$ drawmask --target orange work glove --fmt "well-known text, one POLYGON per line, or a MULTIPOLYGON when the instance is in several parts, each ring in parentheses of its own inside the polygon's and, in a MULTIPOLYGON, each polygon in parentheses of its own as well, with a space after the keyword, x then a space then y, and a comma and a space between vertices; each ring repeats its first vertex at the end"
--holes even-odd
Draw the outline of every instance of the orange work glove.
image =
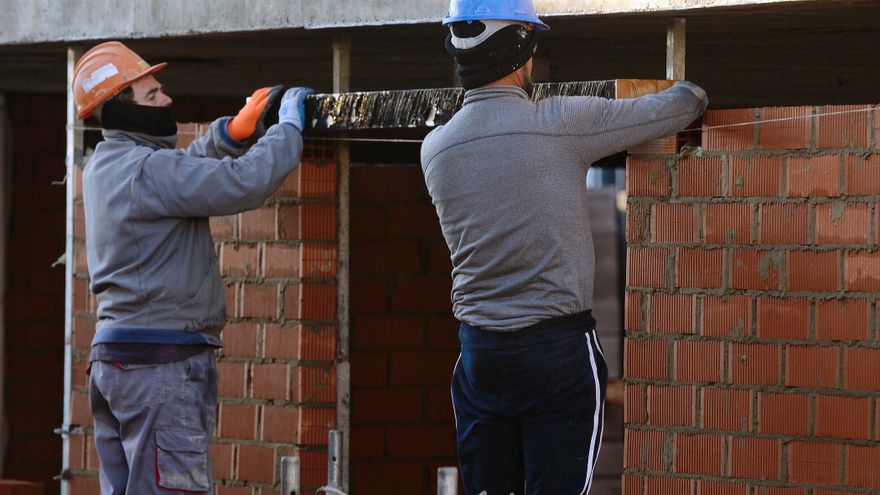
POLYGON ((227 125, 227 130, 230 136, 237 141, 244 141, 252 136, 269 100, 269 96, 272 89, 271 87, 266 87, 257 90, 252 94, 249 100, 236 116, 230 120, 227 125))

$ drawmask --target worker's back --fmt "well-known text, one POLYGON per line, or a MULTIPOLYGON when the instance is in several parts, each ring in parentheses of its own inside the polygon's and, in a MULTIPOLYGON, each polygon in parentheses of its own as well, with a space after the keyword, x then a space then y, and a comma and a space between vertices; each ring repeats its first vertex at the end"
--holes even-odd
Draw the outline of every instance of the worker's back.
POLYGON ((504 86, 488 86, 467 92, 464 106, 449 123, 431 132, 422 147, 422 165, 428 190, 435 205, 451 255, 453 267, 452 301, 457 319, 486 330, 513 331, 545 319, 592 309, 594 257, 587 207, 586 172, 591 162, 649 139, 675 132, 696 118, 705 109, 705 93, 694 85, 680 84, 663 93, 624 102, 588 97, 555 97, 533 104, 522 89, 504 86))

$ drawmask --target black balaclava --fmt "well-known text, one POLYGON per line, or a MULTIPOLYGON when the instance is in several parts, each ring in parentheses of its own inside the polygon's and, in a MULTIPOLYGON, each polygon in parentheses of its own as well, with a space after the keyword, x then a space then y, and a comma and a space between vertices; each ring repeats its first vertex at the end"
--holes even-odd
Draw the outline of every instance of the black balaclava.
POLYGON ((171 106, 161 107, 156 107, 125 103, 110 100, 103 104, 101 112, 101 124, 103 128, 135 132, 158 137, 172 136, 177 134, 177 126, 171 106))
MULTIPOLYGON (((536 53, 538 38, 538 32, 519 24, 512 24, 501 29, 479 45, 469 49, 458 49, 452 43, 452 33, 447 36, 445 46, 448 53, 454 57, 458 65, 458 73, 463 87, 469 90, 500 79, 524 66, 536 53)), ((479 29, 482 24, 477 21, 470 23, 464 22, 453 24, 452 29, 459 37, 471 37, 480 33, 476 32, 469 36, 467 30, 479 29)))

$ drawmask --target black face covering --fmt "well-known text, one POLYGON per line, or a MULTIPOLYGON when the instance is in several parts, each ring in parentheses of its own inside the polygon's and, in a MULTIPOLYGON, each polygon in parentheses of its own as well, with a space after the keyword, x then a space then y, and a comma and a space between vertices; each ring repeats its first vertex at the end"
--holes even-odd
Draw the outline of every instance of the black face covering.
POLYGON ((462 85, 466 89, 472 89, 497 80, 515 71, 527 63, 532 57, 537 49, 538 35, 537 31, 531 31, 520 25, 510 25, 498 31, 481 44, 469 49, 459 49, 454 47, 452 43, 452 35, 448 35, 445 43, 447 52, 455 58, 458 64, 458 72, 462 85))
POLYGON ((121 103, 110 100, 103 104, 101 112, 101 124, 103 128, 135 132, 160 137, 177 135, 177 128, 172 107, 156 107, 139 105, 131 103, 121 103))

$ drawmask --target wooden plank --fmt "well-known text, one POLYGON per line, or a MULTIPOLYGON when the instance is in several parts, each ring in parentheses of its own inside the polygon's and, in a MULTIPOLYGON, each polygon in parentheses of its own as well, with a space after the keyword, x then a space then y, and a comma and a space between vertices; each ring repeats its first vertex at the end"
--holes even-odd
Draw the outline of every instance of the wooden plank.
POLYGON ((686 38, 686 22, 685 18, 678 17, 673 19, 668 26, 667 33, 666 78, 672 80, 685 80, 686 38))

